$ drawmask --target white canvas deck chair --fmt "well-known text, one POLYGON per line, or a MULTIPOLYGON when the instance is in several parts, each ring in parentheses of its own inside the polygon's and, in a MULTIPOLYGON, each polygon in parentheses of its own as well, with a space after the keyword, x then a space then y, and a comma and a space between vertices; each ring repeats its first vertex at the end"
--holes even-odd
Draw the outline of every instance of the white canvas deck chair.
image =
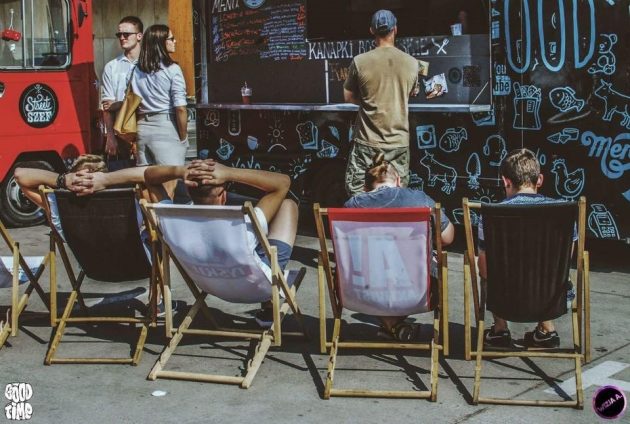
POLYGON ((590 324, 589 265, 588 252, 584 250, 585 242, 585 200, 582 196, 578 202, 562 202, 543 204, 489 204, 469 203, 467 198, 463 198, 464 218, 467 247, 464 257, 464 272, 465 356, 468 361, 475 356, 476 362, 473 395, 473 403, 484 403, 547 406, 583 407, 583 397, 581 367, 582 361, 590 359, 590 324), (574 365, 576 388, 576 399, 562 401, 513 399, 484 397, 480 395, 482 359, 511 357, 572 360, 574 365), (484 348, 483 338, 485 310, 489 310, 507 321, 529 323, 556 319, 567 313, 567 281, 570 271, 574 232, 576 221, 578 237, 576 252, 577 260, 576 297, 570 308, 572 328, 572 347, 551 349, 531 348, 518 348, 500 351, 484 348), (477 280, 473 231, 470 212, 472 208, 477 209, 482 217, 486 257, 487 279, 483 284, 477 280), (472 291, 474 314, 477 325, 477 344, 475 351, 471 347, 470 296, 472 291))
MULTIPOLYGON (((8 248, 9 256, 0 256, 0 289, 11 287, 11 303, 5 315, 0 316, 0 350, 10 334, 15 337, 18 333, 18 320, 20 315, 26 307, 31 294, 35 289, 48 309, 49 303, 45 294, 39 283, 40 278, 50 261, 50 253, 43 256, 29 256, 25 257, 20 253, 19 244, 11 237, 2 223, 0 221, 0 235, 8 248), (19 285, 29 283, 23 294, 19 294, 19 285)), ((54 280, 54 266, 49 268, 51 273, 50 278, 54 280)), ((5 251, 3 247, 0 252, 5 251)))
MULTIPOLYGON (((315 203, 314 210, 320 245, 318 269, 320 320, 320 347, 323 354, 330 347, 330 355, 324 397, 341 396, 427 398, 434 402, 437 397, 438 352, 448 347, 447 264, 447 254, 442 251, 439 231, 431 231, 431 220, 432 212, 430 208, 383 208, 375 209, 321 208, 315 203), (338 351, 343 348, 356 349, 400 349, 427 350, 431 351, 430 390, 420 391, 353 390, 332 388, 338 351), (430 343, 419 343, 352 341, 341 341, 341 319, 343 308, 374 316, 404 316, 426 312, 433 312, 433 336, 430 343), (334 318, 332 340, 328 341, 326 335, 325 285, 328 290, 334 318), (437 287, 431 287, 430 266, 432 255, 432 233, 435 234, 435 245, 437 252, 437 287), (331 266, 323 219, 326 214, 328 218, 336 268, 331 266), (439 344, 442 329, 443 344, 439 344)), ((434 211, 435 222, 440 222, 440 207, 438 203, 434 211)))
POLYGON ((170 259, 174 263, 195 297, 194 304, 156 362, 148 377, 149 379, 166 378, 232 384, 245 388, 250 386, 270 346, 280 346, 283 335, 295 335, 295 333, 282 333, 281 323, 290 308, 302 327, 302 316, 295 299, 296 292, 305 274, 305 268, 290 272, 287 279, 279 267, 276 247, 270 245, 257 220, 250 201, 241 206, 146 205, 149 215, 154 215, 163 250, 162 259, 165 302, 169 321, 170 291, 170 259), (240 377, 187 372, 169 371, 163 369, 185 334, 232 338, 257 341, 254 356, 248 361, 244 375, 240 377), (217 325, 206 303, 207 295, 215 296, 227 302, 250 304, 271 300, 273 304, 273 326, 269 329, 251 330, 247 328, 222 328, 217 325), (248 245, 247 220, 250 219, 258 242, 262 245, 271 265, 271 275, 266 275, 259 265, 259 258, 248 245), (214 329, 189 328, 199 311, 203 313, 214 329), (285 299, 281 304, 281 292, 285 299))
POLYGON ((51 261, 55 261, 57 251, 61 258, 72 288, 61 318, 57 318, 57 284, 51 284, 51 319, 57 328, 45 359, 45 364, 62 363, 104 363, 137 365, 140 360, 149 327, 155 325, 156 320, 155 311, 158 276, 155 269, 156 259, 155 239, 151 240, 151 250, 148 254, 140 232, 143 224, 140 219, 135 190, 131 188, 109 189, 87 196, 79 197, 67 190, 53 190, 40 188, 49 222, 53 222, 52 207, 56 207, 64 236, 51 224, 51 261), (95 324, 127 324, 141 326, 131 357, 72 357, 60 358, 56 353, 68 325, 95 324), (86 307, 81 290, 85 276, 101 284, 148 279, 151 310, 143 316, 96 316, 86 307), (78 265, 78 272, 74 271, 67 249, 72 251, 78 265), (78 317, 73 308, 78 303, 84 315, 78 317))

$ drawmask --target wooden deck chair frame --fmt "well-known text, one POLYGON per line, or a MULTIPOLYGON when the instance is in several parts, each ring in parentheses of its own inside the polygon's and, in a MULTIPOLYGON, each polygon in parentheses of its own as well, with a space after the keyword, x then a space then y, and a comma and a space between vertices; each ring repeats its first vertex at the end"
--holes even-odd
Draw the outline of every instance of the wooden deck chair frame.
POLYGON ((585 214, 586 200, 583 196, 579 198, 578 206, 577 278, 572 281, 576 281, 576 297, 571 306, 572 333, 574 349, 533 349, 509 351, 485 351, 483 344, 485 306, 480 302, 484 298, 484 288, 479 286, 476 266, 471 209, 480 210, 482 204, 470 202, 467 198, 463 198, 463 206, 466 241, 466 250, 464 254, 464 309, 465 331, 465 359, 470 361, 473 356, 476 360, 475 375, 473 390, 473 403, 504 404, 536 406, 555 406, 583 408, 583 398, 581 364, 590 361, 590 293, 589 270, 589 254, 585 249, 585 214), (504 358, 506 357, 536 357, 574 360, 576 379, 576 400, 568 401, 526 400, 480 397, 482 358, 504 358), (477 324, 477 332, 476 349, 472 350, 471 323, 471 292, 472 296, 474 317, 477 324))
POLYGON ((11 301, 10 312, 7 316, 7 321, 0 320, 0 350, 9 336, 17 336, 19 327, 19 317, 26 307, 34 289, 48 309, 50 304, 39 282, 39 280, 48 265, 49 268, 51 284, 56 277, 54 264, 51 260, 51 256, 49 252, 44 256, 40 265, 34 273, 27 264, 26 260, 20 252, 19 245, 10 235, 4 225, 0 221, 0 235, 10 251, 13 260, 11 301), (19 290, 19 273, 20 267, 28 279, 28 286, 20 297, 19 290))
POLYGON ((278 263, 277 248, 270 245, 255 214, 251 202, 246 202, 241 211, 251 220, 255 234, 271 263, 272 286, 273 324, 270 329, 253 330, 225 328, 218 325, 205 301, 208 294, 200 290, 177 258, 171 251, 161 232, 159 222, 154 214, 154 205, 142 202, 146 215, 151 217, 153 228, 157 229, 157 234, 162 246, 162 271, 164 300, 166 308, 166 317, 167 333, 172 334, 169 344, 166 346, 147 377, 150 381, 163 378, 239 385, 243 389, 249 388, 271 346, 281 346, 282 336, 307 336, 301 312, 295 298, 298 289, 305 275, 306 269, 302 267, 295 278, 295 282, 290 288, 278 263), (257 341, 254 351, 254 355, 247 363, 244 376, 235 376, 165 370, 166 365, 185 335, 198 335, 257 341), (174 263, 178 271, 195 298, 193 305, 177 329, 172 329, 172 317, 170 281, 170 260, 174 263), (290 308, 303 332, 282 332, 281 325, 290 308), (190 328, 194 319, 200 311, 215 329, 210 330, 190 328), (281 305, 280 298, 280 289, 285 294, 285 300, 281 305))
MULTIPOLYGON (((322 207, 317 203, 313 206, 320 247, 318 259, 318 272, 320 349, 321 353, 326 353, 330 348, 327 376, 324 391, 324 398, 328 399, 332 396, 359 397, 408 398, 430 399, 435 402, 437 398, 438 368, 439 350, 448 355, 449 338, 448 333, 448 281, 447 252, 442 250, 442 244, 439 231, 433 231, 435 246, 437 251, 439 296, 438 304, 435 308, 433 321, 434 333, 431 343, 372 342, 358 341, 340 341, 342 306, 336 291, 335 277, 329 256, 331 252, 327 243, 323 217, 328 215, 328 209, 322 207), (427 350, 431 351, 430 391, 408 391, 341 389, 333 388, 334 374, 339 349, 372 349, 395 350, 427 350), (328 292, 334 320, 333 332, 331 340, 327 340, 326 317, 326 288, 328 292), (440 339, 440 332, 442 336, 442 344, 437 343, 440 339)), ((433 209, 434 228, 439 228, 441 209, 439 202, 433 209)))
MULTIPOLYGON (((54 226, 50 224, 50 251, 51 263, 54 263, 58 252, 71 284, 72 290, 60 318, 57 315, 57 288, 56 279, 51 284, 50 296, 51 300, 51 324, 56 330, 45 358, 45 365, 58 364, 75 364, 79 363, 92 364, 126 364, 137 365, 141 358, 148 331, 148 327, 156 325, 156 287, 159 276, 155 272, 156 247, 157 239, 151 236, 151 254, 153 263, 149 283, 149 297, 150 311, 149 315, 141 318, 122 316, 92 316, 85 303, 81 291, 81 286, 86 276, 85 272, 81 267, 76 274, 70 261, 65 241, 54 226), (129 358, 117 357, 78 357, 64 358, 56 357, 56 353, 68 324, 87 324, 89 323, 111 323, 141 325, 133 354, 129 358), (79 304, 81 310, 85 316, 81 317, 71 317, 75 303, 79 304)), ((49 201, 49 195, 54 195, 55 190, 40 186, 40 193, 44 202, 44 209, 50 223, 51 221, 51 207, 49 201)))

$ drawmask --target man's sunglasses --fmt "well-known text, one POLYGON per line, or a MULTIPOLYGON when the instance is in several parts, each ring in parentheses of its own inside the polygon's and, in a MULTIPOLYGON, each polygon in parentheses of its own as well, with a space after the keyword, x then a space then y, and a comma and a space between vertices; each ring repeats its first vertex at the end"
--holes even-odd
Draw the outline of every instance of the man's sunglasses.
POLYGON ((122 36, 123 38, 127 38, 132 35, 138 34, 138 32, 119 32, 115 33, 116 38, 120 38, 122 36))

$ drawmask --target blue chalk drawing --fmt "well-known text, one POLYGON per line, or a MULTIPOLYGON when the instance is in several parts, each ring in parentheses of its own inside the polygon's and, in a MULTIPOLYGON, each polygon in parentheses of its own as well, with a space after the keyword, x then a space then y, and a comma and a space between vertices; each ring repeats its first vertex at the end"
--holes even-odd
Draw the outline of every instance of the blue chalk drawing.
POLYGON ((447 129, 440 139, 439 144, 440 149, 446 152, 453 152, 459 150, 462 140, 468 140, 468 135, 466 129, 462 127, 457 128, 451 128, 447 129))
POLYGON ((569 172, 567 168, 565 159, 557 159, 553 162, 551 171, 555 176, 555 190, 558 195, 567 200, 575 200, 581 193, 583 191, 585 179, 585 172, 584 168, 579 168, 569 172))
POLYGON ((480 188, 479 177, 481 174, 481 165, 479 157, 477 153, 472 153, 467 162, 466 167, 466 171, 468 175, 468 188, 475 190, 480 188))
POLYGON ((471 117, 476 126, 480 127, 483 126, 494 126, 496 123, 494 107, 490 111, 484 112, 472 112, 471 117))
POLYGON ((594 63, 588 68, 588 74, 600 74, 611 75, 615 73, 616 69, 616 57, 612 50, 613 46, 618 42, 618 36, 615 34, 600 34, 600 41, 598 45, 598 56, 594 63))
POLYGON ((339 151, 339 148, 325 140, 321 140, 321 148, 317 153, 317 157, 324 158, 332 158, 336 157, 339 151))
POLYGON ((614 114, 620 114, 622 118, 620 125, 630 130, 630 107, 629 109, 630 96, 621 93, 613 89, 611 83, 601 80, 600 85, 594 92, 594 95, 604 100, 605 106, 605 110, 602 119, 609 122, 611 121, 614 114))
POLYGON ((500 64, 496 64, 494 68, 495 72, 495 83, 493 89, 493 95, 498 96, 505 96, 511 94, 512 83, 511 78, 507 74, 506 65, 500 64))
POLYGON ((311 121, 305 121, 307 122, 300 123, 296 125, 296 130, 298 134, 300 144, 302 145, 303 149, 308 150, 318 150, 318 127, 311 121))
POLYGON ((604 204, 591 204, 591 210, 588 219, 588 226, 591 232, 597 237, 605 239, 619 239, 619 232, 615 221, 612 215, 608 210, 604 204))
POLYGON ((448 54, 446 50, 445 49, 446 45, 448 45, 450 40, 448 38, 444 38, 441 42, 441 43, 436 42, 434 38, 431 38, 432 43, 437 49, 436 55, 442 54, 446 55, 448 54))
POLYGON ((329 129, 334 138, 336 138, 336 140, 340 141, 340 133, 338 129, 334 126, 329 126, 329 129))
POLYGON ((578 12, 578 0, 573 0, 573 17, 574 51, 574 60, 576 69, 579 69, 583 67, 590 61, 594 54, 596 39, 596 31, 595 8, 593 0, 588 0, 590 21, 587 27, 590 32, 589 45, 588 52, 584 58, 580 59, 580 37, 577 35, 580 34, 578 25, 579 21, 578 12))
POLYGON ((228 160, 231 156, 235 149, 234 145, 230 143, 222 138, 219 141, 219 147, 216 151, 218 157, 222 160, 228 160))
POLYGON ((410 177, 408 185, 408 188, 423 191, 424 189, 424 180, 417 174, 413 172, 410 172, 410 177))
POLYGON ((514 97, 513 101, 514 107, 514 117, 513 126, 516 129, 531 130, 537 130, 541 129, 540 110, 542 99, 541 89, 532 85, 521 85, 517 82, 514 82, 514 97))
POLYGON ((246 169, 255 169, 259 170, 261 169, 261 165, 255 160, 253 154, 246 162, 242 162, 242 161, 241 157, 237 158, 237 161, 232 163, 232 167, 246 169))
POLYGON ((531 60, 531 24, 529 6, 529 0, 522 0, 522 7, 523 13, 522 17, 524 28, 523 38, 525 37, 526 48, 525 55, 517 54, 517 62, 520 63, 523 56, 525 62, 519 66, 515 63, 512 50, 512 36, 510 30, 510 4, 516 4, 512 1, 508 0, 504 0, 504 28, 505 36, 506 54, 511 68, 516 72, 520 74, 524 73, 529 67, 531 60))
POLYGON ((624 133, 618 134, 615 138, 603 136, 599 136, 590 131, 587 131, 582 134, 581 140, 581 144, 586 147, 590 147, 588 155, 600 159, 600 167, 603 174, 610 179, 617 179, 623 176, 626 171, 630 171, 630 133, 624 133))
POLYGON ((441 190, 446 194, 450 194, 455 190, 456 186, 457 173, 455 169, 439 162, 434 159, 434 155, 426 151, 424 157, 420 160, 420 164, 424 166, 428 171, 428 186, 433 188, 438 180, 442 182, 441 190))
POLYGON ((257 137, 249 135, 248 137, 247 135, 247 144, 250 150, 255 150, 259 147, 259 143, 257 137))
POLYGON ((542 165, 546 165, 547 161, 547 159, 546 154, 542 153, 539 148, 538 148, 535 153, 537 159, 541 166, 542 165))
POLYGON ((555 144, 565 144, 569 141, 574 141, 578 140, 580 133, 579 129, 575 128, 564 128, 562 131, 552 134, 547 137, 547 140, 555 144))
POLYGON ((630 190, 627 190, 627 191, 623 193, 624 198, 628 201, 630 202, 630 190))
POLYGON ((312 160, 310 155, 307 155, 303 158, 297 158, 293 160, 289 163, 289 175, 295 180, 297 179, 308 170, 308 166, 312 160))
POLYGON ((492 135, 487 138, 483 148, 483 154, 488 158, 490 166, 498 167, 507 154, 506 143, 502 136, 498 135, 492 135))
POLYGON ((435 125, 421 125, 416 127, 417 145, 419 149, 427 149, 436 147, 437 143, 435 129, 435 125))
MULTIPOLYGON (((564 0, 557 0, 558 6, 560 29, 560 55, 556 65, 552 65, 548 59, 545 49, 545 38, 543 18, 543 1, 538 1, 538 27, 541 52, 540 52, 543 63, 550 71, 555 72, 559 71, 565 65, 566 47, 566 36, 565 38, 566 31, 564 7, 564 0)), ((556 14, 554 12, 553 17, 555 18, 556 14)), ((553 44, 555 50, 555 43, 554 45, 553 44)))
MULTIPOLYGON (((464 212, 463 208, 455 208, 452 212, 454 222, 458 224, 464 224, 464 212)), ((470 217, 472 226, 478 226, 479 222, 479 215, 473 210, 469 209, 470 213, 470 217)))
POLYGON ((570 87, 559 87, 551 90, 549 94, 549 98, 552 105, 561 112, 564 113, 574 110, 578 112, 582 111, 587 101, 576 98, 576 93, 574 89, 570 87))

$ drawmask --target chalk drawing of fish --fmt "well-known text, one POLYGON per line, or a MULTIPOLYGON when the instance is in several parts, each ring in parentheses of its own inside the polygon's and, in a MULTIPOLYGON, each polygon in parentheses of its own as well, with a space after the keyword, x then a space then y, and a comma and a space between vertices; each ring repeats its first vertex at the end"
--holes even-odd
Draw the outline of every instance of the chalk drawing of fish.
POLYGON ((576 92, 570 87, 561 87, 555 88, 549 93, 549 98, 551 103, 555 107, 561 112, 566 112, 573 109, 577 112, 580 112, 584 107, 586 103, 584 100, 578 99, 576 97, 576 92))

